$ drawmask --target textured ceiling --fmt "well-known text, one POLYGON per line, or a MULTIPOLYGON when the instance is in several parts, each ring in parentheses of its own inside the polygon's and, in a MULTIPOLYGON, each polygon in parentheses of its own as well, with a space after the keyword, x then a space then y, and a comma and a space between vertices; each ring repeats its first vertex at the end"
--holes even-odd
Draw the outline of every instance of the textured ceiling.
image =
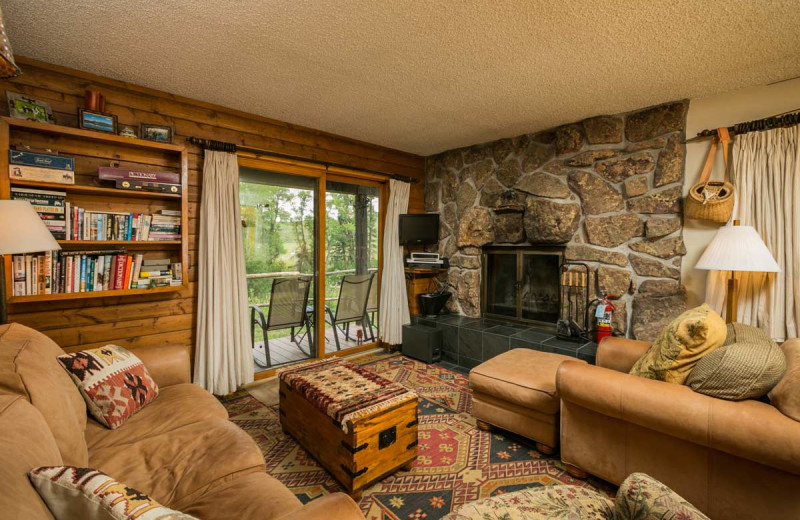
POLYGON ((797 29, 800 0, 460 0, 1 0, 13 49, 18 54, 422 155, 547 128, 599 114, 621 112, 676 99, 698 97, 800 75, 800 33, 797 29))

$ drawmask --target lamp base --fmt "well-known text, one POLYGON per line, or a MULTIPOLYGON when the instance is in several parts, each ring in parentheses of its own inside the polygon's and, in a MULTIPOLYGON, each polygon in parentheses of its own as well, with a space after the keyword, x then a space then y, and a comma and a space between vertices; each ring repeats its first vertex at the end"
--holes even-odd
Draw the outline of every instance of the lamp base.
POLYGON ((730 276, 727 281, 726 306, 726 323, 732 323, 736 321, 737 314, 738 292, 738 281, 734 276, 734 272, 732 271, 730 276))

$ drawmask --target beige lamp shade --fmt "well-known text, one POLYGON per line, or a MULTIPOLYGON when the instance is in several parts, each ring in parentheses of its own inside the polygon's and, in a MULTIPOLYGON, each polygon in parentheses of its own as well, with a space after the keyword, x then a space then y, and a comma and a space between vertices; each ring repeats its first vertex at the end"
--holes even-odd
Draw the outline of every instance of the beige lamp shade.
POLYGON ((756 230, 751 226, 728 225, 719 229, 716 235, 703 254, 695 267, 702 270, 738 271, 753 272, 781 272, 780 268, 756 230))
POLYGON ((18 254, 57 250, 61 248, 29 202, 22 200, 0 200, 0 255, 18 254))
POLYGON ((0 79, 6 79, 15 77, 20 75, 22 72, 15 62, 13 54, 7 35, 2 11, 0 8, 0 79))

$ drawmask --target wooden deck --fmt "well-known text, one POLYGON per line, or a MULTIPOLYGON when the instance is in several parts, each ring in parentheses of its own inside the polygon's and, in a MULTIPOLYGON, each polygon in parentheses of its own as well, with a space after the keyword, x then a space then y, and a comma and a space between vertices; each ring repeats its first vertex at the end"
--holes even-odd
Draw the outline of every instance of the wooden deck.
MULTIPOLYGON (((300 343, 300 349, 291 339, 287 329, 286 336, 269 340, 271 366, 265 368, 254 363, 255 373, 290 364, 310 359, 308 342, 307 338, 303 338, 300 343)), ((325 333, 326 343, 325 349, 327 353, 336 351, 336 345, 333 331, 327 323, 325 333)), ((344 350, 358 346, 356 339, 346 340, 343 333, 339 332, 339 339, 341 350, 344 350)), ((353 338, 359 328, 351 325, 350 333, 350 337, 353 338)), ((259 341, 255 343, 257 348, 263 348, 263 342, 259 341)))

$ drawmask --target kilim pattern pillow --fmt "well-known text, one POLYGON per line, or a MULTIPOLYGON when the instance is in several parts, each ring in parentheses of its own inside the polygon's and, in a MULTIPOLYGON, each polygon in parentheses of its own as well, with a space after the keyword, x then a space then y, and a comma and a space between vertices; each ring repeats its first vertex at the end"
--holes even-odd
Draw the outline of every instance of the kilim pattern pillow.
POLYGON ((130 488, 98 470, 68 466, 37 467, 28 473, 30 480, 56 520, 197 520, 195 517, 164 507, 143 493, 130 488))
POLYGON ((59 362, 63 365, 81 392, 93 417, 112 430, 117 428, 157 396, 158 388, 139 358, 124 348, 112 344, 101 348, 62 355, 58 357, 59 362))

